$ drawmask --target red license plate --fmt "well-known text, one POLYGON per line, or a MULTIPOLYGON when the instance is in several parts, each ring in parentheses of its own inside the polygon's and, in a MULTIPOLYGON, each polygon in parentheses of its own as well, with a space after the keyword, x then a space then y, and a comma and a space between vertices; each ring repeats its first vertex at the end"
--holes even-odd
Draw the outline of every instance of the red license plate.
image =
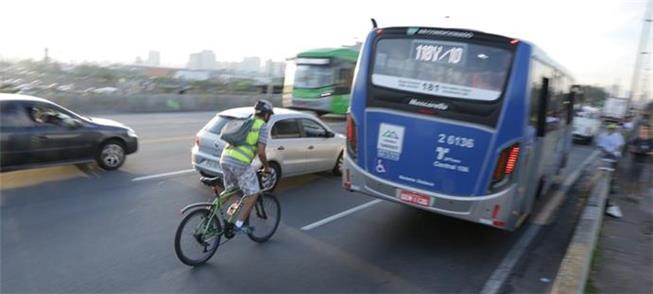
POLYGON ((430 202, 430 197, 413 192, 400 190, 399 193, 399 198, 403 201, 424 206, 429 206, 430 202))

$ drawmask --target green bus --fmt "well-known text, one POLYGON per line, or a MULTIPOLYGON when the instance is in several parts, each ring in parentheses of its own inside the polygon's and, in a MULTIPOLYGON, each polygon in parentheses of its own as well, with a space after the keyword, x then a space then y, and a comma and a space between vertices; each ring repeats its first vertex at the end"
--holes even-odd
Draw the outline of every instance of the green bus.
POLYGON ((316 49, 302 52, 287 61, 282 100, 284 107, 298 109, 315 111, 319 114, 332 113, 345 114, 349 105, 353 75, 358 55, 358 48, 341 47, 343 48, 332 48, 316 49))

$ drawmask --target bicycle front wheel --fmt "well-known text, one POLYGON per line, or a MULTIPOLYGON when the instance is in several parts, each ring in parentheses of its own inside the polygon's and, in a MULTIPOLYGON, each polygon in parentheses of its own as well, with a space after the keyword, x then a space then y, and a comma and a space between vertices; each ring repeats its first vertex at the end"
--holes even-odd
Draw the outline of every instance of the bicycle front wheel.
POLYGON ((276 231, 280 222, 280 214, 281 216, 280 204, 276 197, 272 194, 264 193, 263 195, 259 196, 254 207, 251 212, 248 220, 249 224, 253 229, 252 233, 248 233, 248 237, 253 241, 261 243, 269 240, 276 231))
POLYGON ((180 222, 175 235, 175 252, 179 260, 183 263, 190 266, 196 266, 204 263, 213 256, 219 246, 222 233, 222 227, 216 215, 209 220, 210 210, 203 208, 191 212, 180 222))

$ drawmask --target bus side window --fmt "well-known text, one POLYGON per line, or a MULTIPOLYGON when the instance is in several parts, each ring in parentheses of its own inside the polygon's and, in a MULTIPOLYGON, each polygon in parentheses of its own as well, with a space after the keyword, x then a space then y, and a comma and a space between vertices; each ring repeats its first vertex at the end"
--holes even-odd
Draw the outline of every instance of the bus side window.
POLYGON ((538 137, 544 137, 547 131, 548 120, 550 120, 548 116, 547 116, 549 100, 550 100, 549 78, 543 77, 541 81, 541 86, 538 97, 537 120, 537 126, 536 133, 538 137))

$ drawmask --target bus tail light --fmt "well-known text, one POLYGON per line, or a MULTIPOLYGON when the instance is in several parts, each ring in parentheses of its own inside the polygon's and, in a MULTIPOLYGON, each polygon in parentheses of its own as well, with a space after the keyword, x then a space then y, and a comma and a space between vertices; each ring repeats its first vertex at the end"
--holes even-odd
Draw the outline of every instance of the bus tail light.
POLYGON ((357 143, 356 128, 356 124, 351 114, 347 114, 346 121, 347 143, 347 148, 348 152, 352 159, 355 159, 357 156, 357 143))
POLYGON ((515 144, 501 151, 494 171, 492 180, 493 184, 500 182, 508 175, 512 174, 515 170, 520 150, 519 144, 515 144))
POLYGON ((506 162, 505 174, 509 175, 513 172, 516 166, 516 163, 519 156, 520 149, 518 145, 515 145, 510 148, 510 152, 509 154, 507 164, 506 162))

